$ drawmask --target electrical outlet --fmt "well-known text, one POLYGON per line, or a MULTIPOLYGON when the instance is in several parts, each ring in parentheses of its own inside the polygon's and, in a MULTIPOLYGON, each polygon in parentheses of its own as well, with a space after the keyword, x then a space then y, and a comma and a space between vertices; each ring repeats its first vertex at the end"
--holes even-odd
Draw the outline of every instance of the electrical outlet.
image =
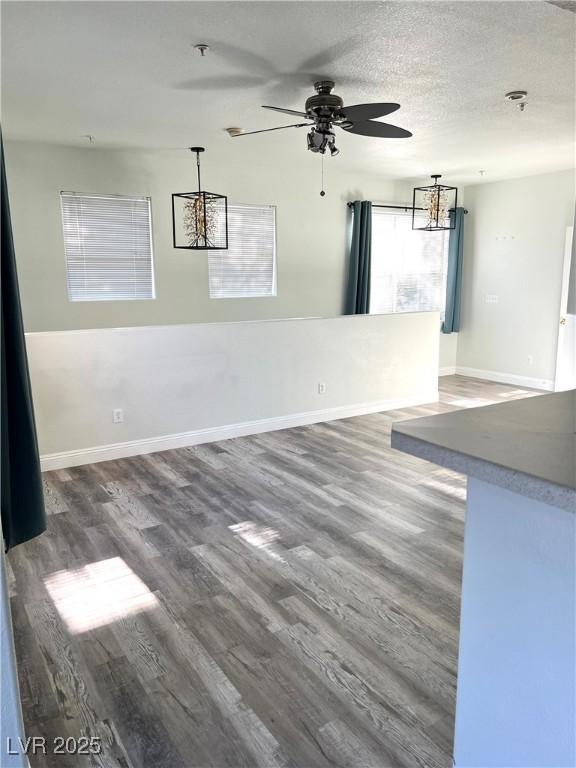
POLYGON ((321 395, 325 394, 326 392, 326 383, 324 382, 319 382, 318 385, 318 394, 321 395))
POLYGON ((123 423, 124 421, 124 414, 123 409, 119 408, 115 408, 117 409, 113 409, 112 416, 113 423, 117 424, 118 423, 123 423))
POLYGON ((486 294, 485 297, 485 303, 491 303, 495 304, 499 302, 499 296, 495 294, 486 294))

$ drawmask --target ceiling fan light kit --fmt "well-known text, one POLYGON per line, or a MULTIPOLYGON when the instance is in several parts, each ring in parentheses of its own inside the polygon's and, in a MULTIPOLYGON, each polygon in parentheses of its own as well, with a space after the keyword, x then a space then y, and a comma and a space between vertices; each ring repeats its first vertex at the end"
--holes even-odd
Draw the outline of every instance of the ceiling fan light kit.
POLYGON ((201 189, 200 162, 200 154, 205 151, 203 147, 191 147, 190 151, 196 154, 198 190, 194 192, 174 193, 172 199, 173 247, 178 249, 199 250, 224 250, 228 248, 228 232, 227 199, 225 195, 206 191, 201 189))
POLYGON ((321 80, 314 84, 316 93, 308 98, 305 103, 304 111, 300 111, 264 105, 264 108, 301 118, 308 121, 274 128, 240 133, 228 131, 232 138, 285 129, 306 127, 310 128, 307 138, 307 147, 310 151, 324 155, 328 149, 332 157, 338 154, 339 150, 336 146, 336 136, 334 128, 339 128, 349 133, 380 138, 406 138, 412 136, 410 132, 396 126, 376 121, 375 118, 383 117, 399 109, 400 105, 395 103, 385 103, 363 104, 346 107, 341 97, 332 92, 335 86, 332 80, 321 80))
POLYGON ((419 187, 415 187, 413 191, 412 218, 412 230, 435 231, 450 230, 455 228, 455 218, 453 214, 457 206, 457 188, 439 183, 440 174, 434 174, 430 177, 435 181, 432 185, 419 187))

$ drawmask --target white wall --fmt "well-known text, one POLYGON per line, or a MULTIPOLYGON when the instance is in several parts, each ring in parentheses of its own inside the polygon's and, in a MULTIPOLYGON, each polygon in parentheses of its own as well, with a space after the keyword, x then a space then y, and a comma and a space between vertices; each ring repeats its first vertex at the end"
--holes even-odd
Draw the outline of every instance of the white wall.
POLYGON ((440 375, 450 375, 455 373, 457 363, 458 333, 444 334, 440 333, 439 346, 439 365, 440 375))
POLYGON ((437 398, 438 336, 439 313, 411 314, 177 326, 26 334, 40 448, 45 467, 65 466, 262 431, 374 411, 407 404, 433 401, 437 398), (125 423, 112 424, 112 409, 124 408, 125 423), (318 394, 318 382, 326 383, 326 394, 318 394))
POLYGON ((466 217, 461 329, 457 344, 457 366, 461 373, 497 374, 512 382, 551 386, 554 377, 562 270, 566 229, 574 220, 575 179, 573 170, 466 187, 466 205, 470 214, 466 217), (486 303, 486 295, 497 295, 499 303, 486 303))
POLYGON ((7 141, 5 151, 12 218, 26 331, 60 330, 293 317, 334 316, 342 314, 347 281, 347 259, 350 213, 345 204, 350 199, 398 200, 397 184, 380 176, 364 177, 338 172, 338 158, 325 159, 327 196, 320 198, 320 158, 306 151, 302 137, 294 136, 294 151, 290 156, 261 151, 255 137, 231 141, 222 152, 211 154, 209 145, 203 157, 203 184, 206 189, 227 194, 230 202, 277 205, 278 297, 234 300, 211 300, 208 295, 207 254, 172 249, 171 193, 196 189, 195 160, 188 150, 160 151, 110 150, 95 148, 75 148, 7 141), (153 235, 157 299, 150 301, 72 303, 68 301, 59 196, 61 190, 84 192, 148 195, 152 199, 153 235))

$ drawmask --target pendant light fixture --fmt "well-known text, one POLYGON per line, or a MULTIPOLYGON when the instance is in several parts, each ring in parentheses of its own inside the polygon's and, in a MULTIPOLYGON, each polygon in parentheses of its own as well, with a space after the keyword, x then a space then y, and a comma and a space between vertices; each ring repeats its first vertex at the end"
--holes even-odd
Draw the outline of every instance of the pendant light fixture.
POLYGON ((433 231, 449 230, 455 228, 455 221, 454 212, 457 206, 457 188, 437 183, 442 175, 434 173, 431 177, 434 181, 433 185, 414 188, 413 193, 412 220, 412 229, 416 230, 433 231))
POLYGON ((190 151, 196 154, 198 192, 178 193, 172 194, 173 234, 173 244, 174 248, 194 250, 223 250, 228 248, 227 196, 202 190, 201 186, 200 163, 200 154, 206 150, 202 147, 191 147, 190 151))

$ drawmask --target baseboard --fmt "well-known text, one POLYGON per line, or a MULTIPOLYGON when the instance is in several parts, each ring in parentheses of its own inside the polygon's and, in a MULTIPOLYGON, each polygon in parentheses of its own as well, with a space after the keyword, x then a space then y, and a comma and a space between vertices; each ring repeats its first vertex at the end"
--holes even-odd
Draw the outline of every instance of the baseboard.
POLYGON ((178 448, 186 447, 238 437, 345 418, 430 403, 438 401, 438 390, 433 390, 419 396, 371 402, 288 415, 280 417, 264 419, 208 428, 138 440, 41 455, 41 467, 43 471, 60 469, 178 448))
POLYGON ((441 367, 439 370, 439 374, 438 374, 440 377, 450 375, 455 375, 456 373, 456 367, 454 366, 447 366, 445 367, 441 367))
POLYGON ((507 373, 459 366, 456 366, 455 373, 459 375, 502 383, 515 385, 528 388, 554 391, 554 381, 552 380, 521 376, 507 373))

